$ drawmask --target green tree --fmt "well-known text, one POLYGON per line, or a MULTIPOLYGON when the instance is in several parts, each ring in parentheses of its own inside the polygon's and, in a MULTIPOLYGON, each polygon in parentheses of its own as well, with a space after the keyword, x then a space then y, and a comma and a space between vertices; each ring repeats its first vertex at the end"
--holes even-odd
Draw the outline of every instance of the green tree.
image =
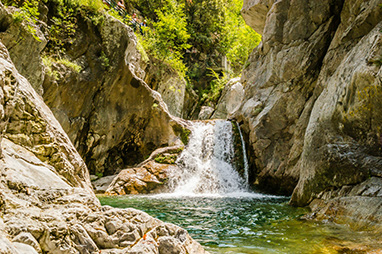
POLYGON ((143 45, 150 55, 170 65, 183 76, 185 75, 186 68, 182 60, 183 56, 182 52, 191 46, 187 42, 190 36, 187 30, 187 22, 183 11, 184 7, 184 4, 179 4, 174 0, 168 1, 168 5, 156 11, 157 22, 151 22, 152 29, 145 29, 145 37, 141 41, 143 45))

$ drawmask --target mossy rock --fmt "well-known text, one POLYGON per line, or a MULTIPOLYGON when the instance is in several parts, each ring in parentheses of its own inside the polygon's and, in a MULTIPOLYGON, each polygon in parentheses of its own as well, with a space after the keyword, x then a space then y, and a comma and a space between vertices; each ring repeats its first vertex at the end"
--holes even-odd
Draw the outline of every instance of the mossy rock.
POLYGON ((186 145, 187 145, 189 141, 189 137, 191 133, 191 129, 190 131, 189 129, 179 125, 175 125, 172 127, 176 135, 180 137, 183 144, 186 145))
POLYGON ((159 155, 154 159, 155 161, 156 162, 162 164, 175 164, 176 160, 178 156, 178 154, 163 154, 159 155))

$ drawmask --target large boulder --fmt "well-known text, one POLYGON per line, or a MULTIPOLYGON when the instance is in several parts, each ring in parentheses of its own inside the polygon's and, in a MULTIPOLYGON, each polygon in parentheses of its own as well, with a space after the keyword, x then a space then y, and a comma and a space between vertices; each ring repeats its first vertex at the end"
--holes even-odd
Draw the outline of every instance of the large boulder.
POLYGON ((163 222, 135 209, 118 209, 101 206, 91 189, 89 176, 86 166, 53 114, 25 78, 20 75, 11 61, 6 48, 0 42, 0 101, 1 133, 0 148, 1 152, 0 165, 0 252, 14 254, 35 253, 158 253, 164 249, 179 251, 176 253, 205 253, 201 245, 194 241, 186 231, 174 225, 163 222))
POLYGON ((170 183, 173 182, 169 179, 174 177, 179 169, 175 163, 178 156, 184 148, 183 146, 175 146, 173 147, 160 148, 153 152, 150 157, 135 168, 124 169, 116 176, 107 188, 105 192, 108 195, 144 194, 151 193, 165 192, 171 189, 170 183))

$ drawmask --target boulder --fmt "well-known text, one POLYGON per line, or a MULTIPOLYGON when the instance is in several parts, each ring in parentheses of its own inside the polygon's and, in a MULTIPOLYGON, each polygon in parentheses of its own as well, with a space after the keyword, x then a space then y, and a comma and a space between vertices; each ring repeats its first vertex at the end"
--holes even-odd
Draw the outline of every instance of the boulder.
POLYGON ((208 106, 202 106, 198 116, 199 121, 200 120, 205 120, 210 119, 213 114, 213 112, 216 110, 212 107, 208 106))
POLYGON ((141 194, 154 193, 168 191, 171 187, 171 180, 178 170, 178 167, 175 163, 179 153, 183 150, 183 146, 175 146, 173 147, 169 147, 157 149, 147 160, 139 164, 137 168, 131 168, 122 170, 113 180, 106 190, 105 194, 110 195, 141 194))
POLYGON ((274 2, 278 1, 276 0, 244 0, 243 6, 241 12, 242 15, 247 25, 254 29, 257 33, 262 34, 264 29, 266 17, 274 2))

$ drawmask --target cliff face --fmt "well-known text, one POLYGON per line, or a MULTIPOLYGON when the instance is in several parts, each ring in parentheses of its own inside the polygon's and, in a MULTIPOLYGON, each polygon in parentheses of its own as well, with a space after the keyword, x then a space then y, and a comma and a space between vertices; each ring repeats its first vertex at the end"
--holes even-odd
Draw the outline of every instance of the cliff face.
MULTIPOLYGON (((179 133, 175 130, 181 130, 182 123, 176 118, 171 116, 159 93, 154 91, 142 80, 145 76, 140 58, 140 54, 136 48, 137 40, 132 29, 110 16, 106 16, 98 23, 80 15, 76 16, 76 30, 73 44, 65 51, 61 52, 62 56, 78 66, 80 70, 75 70, 69 66, 48 58, 51 63, 42 62, 41 55, 47 55, 46 48, 47 36, 45 32, 51 21, 48 17, 52 16, 56 7, 51 1, 46 4, 40 3, 40 9, 45 10, 40 16, 39 26, 35 26, 36 33, 33 37, 25 28, 26 24, 14 22, 8 10, 2 9, 2 31, 0 35, 4 44, 10 49, 10 55, 21 74, 32 80, 33 86, 42 96, 45 102, 52 111, 85 161, 91 173, 112 174, 119 170, 138 163, 142 161, 149 156, 151 152, 160 147, 180 144, 179 133), (34 39, 38 36, 39 40, 34 39)), ((178 108, 170 108, 175 112, 181 114, 178 108)))
POLYGON ((369 204, 376 209, 365 214, 375 213, 377 221, 381 222, 379 200, 382 194, 380 182, 382 163, 380 128, 382 119, 381 110, 381 62, 382 57, 381 36, 381 14, 380 1, 339 1, 335 0, 315 1, 290 0, 270 1, 245 1, 242 13, 248 24, 262 34, 262 43, 254 50, 249 60, 250 64, 244 71, 241 81, 245 88, 245 99, 240 109, 235 115, 249 136, 249 143, 253 150, 251 156, 255 158, 252 162, 255 180, 259 187, 285 194, 293 194, 291 203, 302 206, 310 204, 316 211, 335 201, 344 215, 355 212, 345 208, 345 203, 355 202, 369 204))
POLYGON ((116 209, 109 207, 101 207, 98 200, 92 192, 87 168, 66 134, 50 110, 25 78, 19 74, 12 62, 5 46, 0 42, 0 155, 0 253, 14 254, 29 253, 60 253, 64 254, 75 253, 160 253, 164 251, 172 253, 205 253, 202 247, 191 238, 186 231, 174 225, 161 222, 142 212, 132 209, 116 209))

